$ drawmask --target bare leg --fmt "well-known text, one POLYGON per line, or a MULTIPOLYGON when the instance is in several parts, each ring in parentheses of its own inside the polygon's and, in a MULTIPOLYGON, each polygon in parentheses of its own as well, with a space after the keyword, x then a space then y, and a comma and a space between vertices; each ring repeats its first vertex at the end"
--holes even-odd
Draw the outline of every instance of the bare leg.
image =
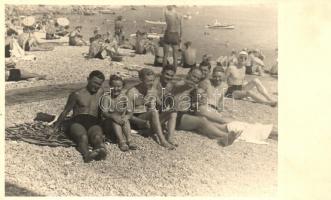
POLYGON ((251 97, 254 101, 258 103, 265 104, 272 106, 276 106, 277 104, 277 102, 271 101, 269 101, 264 98, 263 98, 256 94, 251 90, 245 91, 247 90, 243 90, 241 91, 234 91, 233 93, 233 97, 236 99, 241 99, 245 97, 251 97))
POLYGON ((20 70, 21 74, 21 79, 24 80, 30 79, 33 78, 37 78, 39 80, 46 79, 46 75, 41 75, 33 73, 28 72, 23 70, 20 70))
POLYGON ((123 133, 126 138, 126 144, 128 145, 129 149, 133 150, 137 149, 137 146, 132 143, 131 136, 131 127, 129 121, 127 120, 125 124, 122 128, 122 131, 123 133))
POLYGON ((85 162, 89 162, 93 160, 94 159, 89 156, 88 145, 88 138, 86 129, 80 124, 76 123, 73 123, 70 127, 69 131, 70 135, 78 146, 78 151, 82 154, 84 161, 85 162))
POLYGON ((263 85, 259 79, 256 78, 254 79, 245 85, 243 87, 244 90, 248 91, 254 88, 255 87, 257 88, 258 92, 264 96, 267 100, 272 101, 273 101, 273 100, 269 94, 267 90, 263 85))
POLYGON ((88 133, 89 140, 91 144, 95 150, 96 155, 97 154, 95 158, 97 160, 102 160, 106 158, 107 154, 106 148, 104 144, 104 137, 102 129, 99 125, 95 125, 91 127, 90 127, 87 133, 88 133))
POLYGON ((164 50, 163 62, 162 66, 163 64, 163 67, 167 65, 167 61, 169 54, 169 45, 168 44, 164 44, 163 50, 164 50))
POLYGON ((119 125, 115 123, 110 119, 107 119, 105 122, 105 127, 104 125, 105 133, 107 134, 114 133, 117 139, 118 145, 119 143, 119 149, 120 147, 121 151, 127 151, 128 149, 127 145, 126 144, 126 140, 123 135, 122 131, 122 127, 119 125))
POLYGON ((160 120, 161 124, 165 123, 166 120, 167 122, 167 126, 168 132, 166 136, 167 141, 171 144, 175 146, 179 146, 178 145, 174 143, 173 139, 173 135, 175 131, 176 123, 177 113, 175 112, 165 112, 160 114, 160 120))
POLYGON ((169 149, 174 149, 174 147, 170 144, 168 143, 163 134, 162 127, 161 129, 161 124, 159 116, 158 111, 154 110, 147 112, 139 116, 139 118, 144 119, 146 119, 150 121, 151 127, 154 133, 156 133, 159 139, 161 146, 163 146, 169 149))
POLYGON ((178 45, 174 45, 172 46, 173 52, 173 65, 176 69, 177 68, 178 58, 178 50, 179 46, 178 45))
POLYGON ((212 123, 207 120, 206 118, 202 117, 195 116, 187 114, 184 114, 181 119, 181 123, 177 126, 179 130, 191 131, 195 131, 200 134, 212 138, 220 138, 220 142, 223 146, 227 146, 228 144, 228 137, 226 133, 222 131, 212 123))
POLYGON ((215 122, 222 124, 228 123, 234 120, 228 119, 226 118, 221 115, 217 110, 210 108, 207 107, 209 106, 200 106, 199 108, 199 112, 198 110, 197 115, 205 117, 209 120, 215 122))

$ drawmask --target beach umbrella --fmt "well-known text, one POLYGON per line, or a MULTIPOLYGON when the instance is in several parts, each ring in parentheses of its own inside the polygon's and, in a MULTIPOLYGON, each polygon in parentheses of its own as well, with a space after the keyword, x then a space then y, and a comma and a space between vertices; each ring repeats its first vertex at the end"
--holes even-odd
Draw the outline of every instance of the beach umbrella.
POLYGON ((69 21, 67 18, 57 18, 57 23, 61 26, 68 26, 70 22, 69 21))
POLYGON ((22 22, 23 25, 26 26, 33 26, 35 22, 35 18, 33 16, 29 16, 25 18, 24 18, 22 22))

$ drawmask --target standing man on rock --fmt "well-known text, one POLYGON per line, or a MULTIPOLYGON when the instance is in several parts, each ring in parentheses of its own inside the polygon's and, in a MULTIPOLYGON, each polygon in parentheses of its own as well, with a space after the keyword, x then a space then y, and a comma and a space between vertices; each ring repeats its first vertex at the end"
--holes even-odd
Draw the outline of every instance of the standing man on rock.
POLYGON ((178 51, 181 40, 182 34, 182 17, 176 12, 175 7, 174 5, 168 5, 165 14, 166 28, 164 36, 164 52, 163 63, 163 67, 167 65, 167 60, 169 52, 169 48, 171 45, 173 52, 173 65, 176 69, 177 68, 178 56, 179 51, 178 51))

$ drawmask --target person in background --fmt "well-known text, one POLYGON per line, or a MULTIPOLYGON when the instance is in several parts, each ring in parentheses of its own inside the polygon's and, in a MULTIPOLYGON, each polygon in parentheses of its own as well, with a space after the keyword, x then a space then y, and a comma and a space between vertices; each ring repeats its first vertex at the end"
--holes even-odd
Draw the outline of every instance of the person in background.
POLYGON ((123 26, 124 28, 123 22, 123 18, 122 16, 118 16, 115 21, 115 28, 114 26, 115 33, 115 37, 118 43, 118 45, 121 45, 123 43, 124 39, 124 35, 123 26))
POLYGON ((177 68, 178 62, 179 47, 181 42, 182 34, 182 17, 176 12, 175 8, 176 7, 172 5, 168 5, 166 8, 164 15, 165 15, 166 27, 166 29, 164 35, 164 49, 163 66, 166 66, 169 53, 169 48, 171 47, 173 51, 173 65, 176 69, 177 68))
POLYGON ((191 46, 192 44, 192 42, 188 41, 184 43, 185 48, 182 52, 182 58, 181 60, 183 68, 189 68, 196 67, 196 49, 191 46))
POLYGON ((87 42, 83 40, 83 37, 81 33, 82 26, 77 26, 74 28, 76 29, 71 32, 70 31, 69 38, 69 46, 82 46, 87 44, 87 42))

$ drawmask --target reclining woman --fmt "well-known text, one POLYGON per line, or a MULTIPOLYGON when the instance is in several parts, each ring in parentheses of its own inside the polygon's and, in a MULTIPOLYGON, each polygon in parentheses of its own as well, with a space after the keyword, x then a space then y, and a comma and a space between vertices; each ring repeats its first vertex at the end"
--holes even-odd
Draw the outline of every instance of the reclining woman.
POLYGON ((245 75, 246 69, 245 67, 248 56, 247 52, 243 51, 241 51, 238 56, 238 62, 234 65, 230 65, 227 69, 225 74, 227 82, 229 86, 229 87, 226 93, 226 97, 232 97, 236 99, 242 99, 246 97, 251 97, 255 102, 265 104, 274 107, 277 105, 277 101, 273 100, 266 89, 263 85, 260 80, 256 78, 251 81, 247 83, 244 83, 245 79, 245 75), (260 94, 264 97, 261 97, 252 90, 256 88, 259 94, 260 94))

